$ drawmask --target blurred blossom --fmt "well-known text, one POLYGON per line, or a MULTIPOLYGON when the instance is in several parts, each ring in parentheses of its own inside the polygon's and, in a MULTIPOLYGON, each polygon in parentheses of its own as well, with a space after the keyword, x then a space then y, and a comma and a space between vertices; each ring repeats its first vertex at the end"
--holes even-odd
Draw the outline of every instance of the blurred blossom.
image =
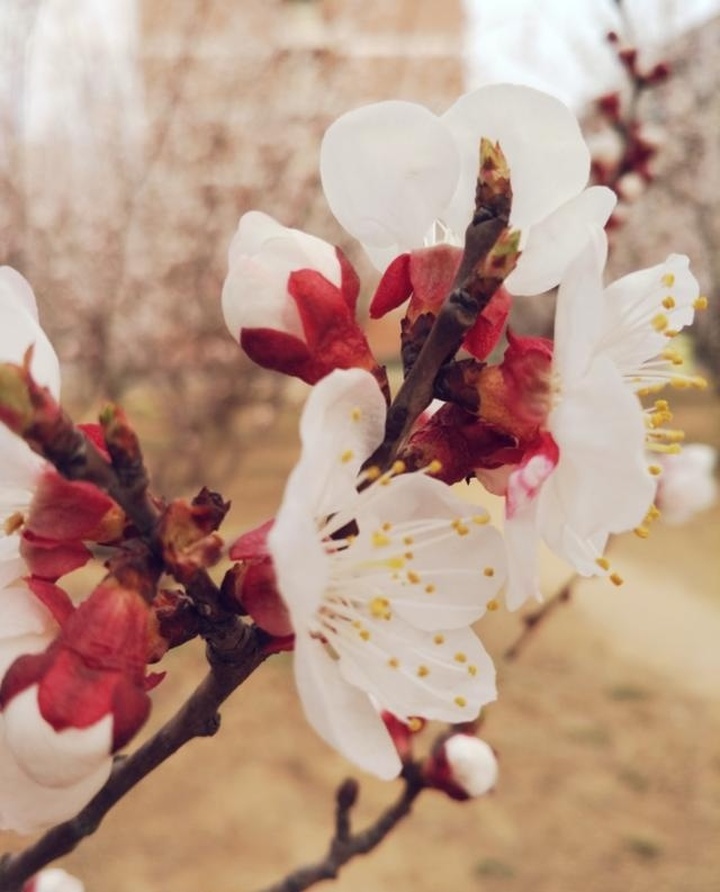
POLYGON ((662 473, 659 478, 656 502, 663 520, 668 524, 677 525, 685 523, 692 519, 694 515, 711 507, 718 500, 719 488, 714 472, 717 461, 717 450, 710 445, 699 443, 684 445, 680 453, 661 456, 659 460, 662 466, 662 473))

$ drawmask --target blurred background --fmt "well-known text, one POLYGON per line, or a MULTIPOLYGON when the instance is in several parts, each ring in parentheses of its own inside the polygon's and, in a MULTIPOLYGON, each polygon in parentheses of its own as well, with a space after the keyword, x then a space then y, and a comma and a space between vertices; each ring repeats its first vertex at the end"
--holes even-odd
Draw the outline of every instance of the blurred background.
MULTIPOLYGON (((36 289, 41 317, 62 359, 64 398, 80 418, 91 418, 107 397, 123 404, 141 431, 157 489, 171 496, 208 483, 233 499, 237 527, 271 516, 295 457, 297 402, 276 379, 248 363, 223 326, 219 303, 229 242, 242 212, 255 207, 340 245, 359 267, 367 300, 378 278, 323 204, 317 155, 324 130, 335 117, 354 106, 386 98, 406 98, 442 112, 465 90, 496 78, 528 83, 556 93, 580 115, 598 159, 614 140, 594 101, 602 94, 630 86, 606 35, 611 29, 639 47, 641 67, 668 60, 673 76, 641 95, 636 113, 658 148, 651 185, 626 190, 610 261, 611 278, 659 262, 671 251, 687 253, 710 304, 686 345, 712 382, 706 393, 679 394, 678 415, 690 438, 720 446, 720 407, 713 384, 720 370, 720 7, 718 0, 586 0, 578 4, 548 0, 0 0, 0 261, 20 269, 36 289)), ((619 593, 591 583, 542 630, 516 663, 504 664, 500 655, 521 629, 518 617, 496 616, 481 630, 499 664, 503 697, 488 713, 487 738, 500 751, 503 780, 494 799, 464 807, 443 801, 420 801, 417 814, 380 852, 349 868, 336 885, 340 890, 439 890, 716 892, 720 887, 720 595, 720 517, 717 508, 680 529, 659 527, 648 542, 624 541, 616 547, 627 585, 619 593)), ((214 743, 196 742, 127 799, 69 863, 98 892, 255 888, 324 851, 332 812, 332 790, 347 768, 306 729, 295 700, 288 661, 281 657, 262 670, 227 706, 224 730, 214 743)), ((166 717, 202 671, 200 647, 173 654, 153 722, 166 717)), ((542 298, 522 303, 518 325, 549 334, 552 302, 542 298)), ((377 349, 389 363, 395 328, 373 329, 377 349)), ((385 786, 367 783, 367 816, 390 797, 385 786)), ((547 593, 565 582, 566 571, 547 560, 547 593)))

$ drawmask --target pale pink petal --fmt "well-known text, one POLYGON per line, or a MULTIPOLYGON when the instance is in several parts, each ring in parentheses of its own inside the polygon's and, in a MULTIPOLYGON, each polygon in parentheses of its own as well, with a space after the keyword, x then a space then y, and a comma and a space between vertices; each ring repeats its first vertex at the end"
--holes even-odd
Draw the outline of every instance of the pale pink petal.
POLYGON ((602 229, 616 204, 616 194, 606 187, 596 186, 585 190, 562 205, 547 217, 534 225, 529 230, 517 266, 504 283, 509 292, 516 295, 528 295, 539 294, 556 286, 560 281, 571 263, 580 252, 588 238, 588 229, 602 229))
POLYGON ((400 759, 381 718, 367 694, 345 681, 339 673, 337 661, 332 660, 318 640, 299 635, 295 650, 295 676, 299 694, 307 719, 326 742, 359 767, 383 779, 390 779, 397 776, 401 767, 400 759))
POLYGON ((390 249, 397 255, 408 249, 420 247, 427 232, 446 206, 455 189, 459 168, 457 149, 451 136, 441 121, 423 106, 403 101, 388 101, 362 107, 343 115, 330 126, 323 139, 320 164, 323 187, 330 208, 343 227, 369 248, 390 249))
POLYGON ((575 116, 562 102, 547 94, 529 87, 511 84, 493 84, 474 91, 458 99, 442 118, 452 132, 460 148, 462 169, 456 190, 444 220, 454 230, 462 232, 472 218, 481 136, 498 142, 509 163, 513 193, 511 223, 513 227, 524 229, 537 223, 582 190, 586 184, 590 167, 590 155, 575 116))
POLYGON ((0 267, 0 362, 21 363, 28 347, 34 344, 34 350, 31 370, 38 383, 49 388, 53 395, 57 398, 60 390, 60 374, 58 358, 47 337, 39 325, 34 298, 29 284, 19 273, 10 267, 0 267))
POLYGON ((538 525, 538 511, 539 497, 543 487, 554 470, 555 462, 548 456, 539 454, 534 456, 525 464, 512 473, 509 477, 506 498, 506 514, 504 528, 504 535, 508 558, 508 580, 505 593, 505 601, 510 610, 518 609, 530 598, 541 600, 539 584, 538 550, 540 542, 540 531, 538 525))
POLYGON ((92 726, 82 729, 68 728, 58 732, 40 715, 37 699, 37 686, 33 685, 11 699, 4 709, 6 744, 21 768, 37 783, 51 787, 66 787, 79 782, 107 762, 112 748, 112 715, 106 715, 92 726))

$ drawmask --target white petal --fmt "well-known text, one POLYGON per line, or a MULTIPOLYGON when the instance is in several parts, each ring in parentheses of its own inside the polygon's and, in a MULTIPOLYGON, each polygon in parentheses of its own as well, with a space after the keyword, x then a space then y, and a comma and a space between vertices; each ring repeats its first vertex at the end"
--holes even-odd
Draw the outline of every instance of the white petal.
POLYGON ((343 638, 339 664, 342 675, 350 682, 367 691, 386 709, 401 718, 420 716, 434 720, 453 722, 469 721, 475 718, 483 705, 496 698, 495 671, 491 660, 478 638, 469 628, 437 631, 433 633, 416 630, 397 617, 386 620, 374 620, 367 623, 368 637, 349 635, 343 638))
POLYGON ((655 482, 648 470, 645 452, 645 423, 641 405, 624 383, 620 374, 610 360, 601 356, 594 359, 584 379, 573 386, 550 416, 548 424, 560 451, 559 464, 542 489, 540 496, 539 523, 543 536, 552 548, 562 554, 565 544, 573 541, 561 532, 564 523, 579 540, 601 540, 609 534, 627 531, 640 524, 655 495, 655 482))
POLYGON ((34 297, 29 284, 19 273, 10 267, 0 267, 0 362, 21 363, 28 346, 35 345, 31 367, 33 375, 38 383, 49 388, 54 397, 58 397, 60 389, 60 372, 57 356, 47 337, 39 325, 34 297))
POLYGON ((466 734, 454 734, 443 743, 446 759, 451 769, 453 781, 471 797, 475 797, 483 795, 495 787, 499 773, 497 759, 491 747, 484 741, 466 734))
POLYGON ((523 229, 535 224, 582 190, 587 181, 590 167, 590 155, 575 117, 563 103, 548 94, 528 87, 511 84, 493 84, 474 91, 460 98, 442 117, 452 132, 460 148, 462 169, 457 189, 444 221, 453 229, 462 232, 472 218, 481 136, 498 142, 509 163, 513 193, 511 220, 512 227, 523 229))
POLYGON ((320 642, 301 635, 296 641, 295 658, 295 674, 299 695, 309 722, 326 742, 359 767, 383 779, 390 779, 397 776, 401 767, 400 759, 382 720, 366 694, 343 679, 338 670, 338 664, 329 657, 320 642))
POLYGON ((0 424, 0 453, 2 460, 0 467, 0 518, 4 518, 19 507, 27 508, 41 470, 48 465, 43 459, 32 451, 25 441, 11 431, 4 425, 0 424))
POLYGON ((222 305, 226 324, 235 338, 242 328, 269 328, 297 335, 301 334, 302 328, 297 310, 287 291, 288 276, 293 272, 304 269, 316 270, 338 287, 341 282, 341 271, 335 248, 325 241, 296 229, 285 227, 268 215, 258 211, 251 211, 242 216, 229 249, 229 272, 223 288, 222 305))
POLYGON ((648 269, 637 271, 614 282, 605 291, 605 317, 603 326, 601 347, 625 374, 632 374, 638 371, 642 363, 660 353, 668 344, 667 337, 653 325, 654 320, 665 316, 669 329, 677 331, 693 322, 694 303, 699 293, 699 284, 689 269, 689 259, 683 255, 670 255, 665 262, 648 269), (662 302, 671 297, 675 305, 668 309, 662 302))
POLYGON ((355 502, 357 474, 361 466, 383 439, 386 405, 377 383, 370 373, 360 369, 335 370, 313 387, 303 411, 300 423, 300 434, 302 445, 301 459, 292 475, 292 488, 311 510, 315 518, 321 518, 355 502))
POLYGON ((428 630, 456 628, 469 625, 484 613, 487 603, 496 596, 505 578, 505 557, 501 537, 497 531, 483 522, 488 519, 480 508, 473 517, 468 517, 469 505, 455 496, 447 485, 424 474, 414 473, 395 477, 385 485, 377 485, 363 493, 358 505, 359 534, 343 558, 358 565, 357 584, 377 588, 376 594, 389 598, 395 611, 416 628, 428 630), (378 565, 377 573, 373 575, 371 569, 374 564, 378 565), (379 530, 387 530, 377 539, 376 535, 379 530), (402 569, 394 569, 402 562, 402 569))
POLYGON ((84 884, 77 878, 69 874, 65 871, 59 868, 48 868, 40 872, 34 879, 34 884, 32 888, 32 892, 85 892, 84 884))
POLYGON ((109 776, 112 766, 112 758, 107 758, 104 763, 94 769, 75 784, 58 788, 42 786, 28 776, 19 766, 4 742, 4 721, 0 715, 0 830, 10 830, 20 833, 34 833, 71 818, 98 792, 109 776))
POLYGON ((11 536, 0 536, 0 588, 4 587, 12 583, 27 573, 27 566, 19 551, 20 541, 17 535, 11 536))
POLYGON ((612 212, 617 200, 614 192, 605 187, 597 186, 585 190, 566 202, 546 218, 533 225, 529 232, 516 268, 506 280, 505 285, 512 294, 519 295, 539 294, 556 286, 561 280, 571 262, 577 257, 587 241, 589 228, 602 228, 612 212))
MULTIPOLYGON (((27 635, 40 635, 54 632, 56 625, 49 612, 39 600, 22 584, 0 588, 0 645, 16 636, 27 635)), ((0 679, 6 668, 0 659, 0 679)), ((18 655, 27 651, 18 650, 18 655)))
POLYGON ((34 685, 12 698, 4 710, 6 743, 21 768, 37 783, 51 787, 65 787, 79 782, 105 764, 111 751, 112 737, 112 715, 106 715, 92 726, 83 729, 68 728, 58 732, 40 715, 37 699, 37 686, 34 685))
POLYGON ((441 121, 423 106, 403 101, 387 101, 359 108, 342 116, 331 125, 323 139, 320 164, 323 188, 330 208, 343 227, 360 241, 372 248, 392 249, 395 254, 422 246, 425 234, 447 204, 455 189, 459 170, 459 159, 454 141, 441 121))
POLYGON ((586 231, 587 240, 584 248, 571 263, 561 283, 557 298, 553 354, 553 368, 563 381, 572 383, 584 374, 597 348, 603 324, 605 299, 603 294, 602 277, 607 251, 607 238, 601 229, 586 231))

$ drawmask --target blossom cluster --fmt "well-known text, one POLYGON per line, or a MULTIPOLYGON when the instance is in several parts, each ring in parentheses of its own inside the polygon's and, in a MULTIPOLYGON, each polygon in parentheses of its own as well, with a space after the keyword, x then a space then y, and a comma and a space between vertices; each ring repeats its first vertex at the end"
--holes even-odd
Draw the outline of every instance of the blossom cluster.
MULTIPOLYGON (((670 343, 704 303, 686 257, 677 255, 604 286, 607 243, 603 229, 616 203, 611 189, 588 184, 590 155, 575 118, 562 103, 533 89, 506 84, 485 87, 463 97, 440 117, 411 102, 383 102, 347 113, 328 129, 321 148, 321 177, 329 207, 382 273, 369 307, 375 318, 405 306, 400 332, 404 385, 393 399, 387 371, 374 356, 358 315, 360 279, 340 249, 254 210, 243 215, 231 244, 221 304, 229 330, 255 363, 304 380, 311 388, 300 422, 302 450, 275 518, 235 540, 227 553, 234 565, 222 582, 222 613, 261 629, 267 653, 292 649, 298 693, 308 720, 325 741, 360 767, 382 778, 396 777, 409 757, 412 733, 429 720, 460 728, 443 739, 424 765, 426 783, 459 799, 488 791, 498 772, 492 749, 469 733, 482 708, 497 697, 494 664, 473 626, 487 612, 540 597, 536 556, 541 539, 579 573, 622 581, 604 554, 610 536, 633 529, 642 535, 674 488, 657 483, 680 449, 667 402, 652 395, 668 381, 693 386, 670 343), (558 287, 554 340, 517 334, 509 321, 514 301, 558 287), (472 477, 505 502, 503 531, 493 527, 486 509, 452 487, 472 477)), ((0 827, 30 832, 72 816, 100 790, 112 771, 113 754, 129 742, 151 710, 149 691, 161 679, 146 669, 169 648, 208 630, 208 608, 192 602, 190 584, 222 557, 218 527, 229 505, 205 490, 191 503, 148 498, 130 518, 111 488, 76 479, 61 463, 48 461, 49 430, 67 431, 57 403, 60 385, 58 358, 39 325, 34 294, 17 271, 0 271, 0 416, 9 427, 0 427, 0 682, 0 827), (95 556, 105 560, 107 574, 79 604, 67 596, 63 579, 95 556), (163 573, 188 590, 162 588, 163 573)), ((101 466, 137 470, 134 442, 120 416, 110 413, 101 427, 77 428, 72 454, 90 452, 101 466)))

